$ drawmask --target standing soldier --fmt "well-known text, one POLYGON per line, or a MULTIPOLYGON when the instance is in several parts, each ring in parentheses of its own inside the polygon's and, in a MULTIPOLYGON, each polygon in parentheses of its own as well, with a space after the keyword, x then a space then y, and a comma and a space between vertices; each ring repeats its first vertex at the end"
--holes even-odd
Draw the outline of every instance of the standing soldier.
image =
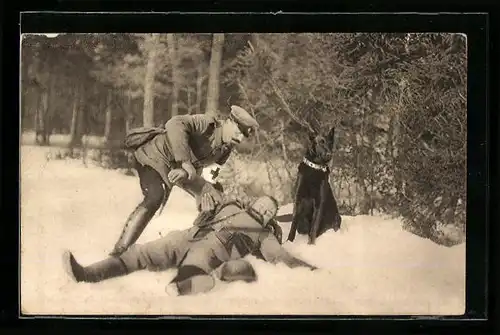
POLYGON ((213 206, 221 200, 219 194, 212 185, 204 180, 201 176, 203 168, 213 164, 222 165, 227 161, 235 145, 241 142, 244 137, 249 137, 256 131, 259 126, 256 120, 246 111, 242 107, 232 106, 229 118, 221 120, 213 116, 203 114, 185 115, 174 116, 167 122, 164 129, 146 142, 134 147, 135 169, 137 170, 144 199, 134 210, 128 218, 121 234, 110 255, 119 256, 136 242, 151 219, 161 206, 165 204, 174 185, 177 185, 195 197, 200 210, 201 205, 200 196, 201 192, 211 195, 208 206, 213 206))

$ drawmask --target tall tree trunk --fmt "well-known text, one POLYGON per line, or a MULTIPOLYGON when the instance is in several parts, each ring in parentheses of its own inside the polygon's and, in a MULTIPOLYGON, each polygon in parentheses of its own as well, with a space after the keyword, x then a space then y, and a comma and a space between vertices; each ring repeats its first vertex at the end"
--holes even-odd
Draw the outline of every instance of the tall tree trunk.
POLYGON ((49 141, 48 136, 50 119, 49 115, 51 107, 50 105, 51 101, 51 96, 53 92, 54 78, 51 64, 46 63, 41 67, 40 71, 42 74, 41 96, 40 103, 38 118, 39 125, 37 136, 40 136, 39 145, 47 145, 49 141))
POLYGON ((38 136, 42 134, 43 120, 42 116, 43 102, 44 93, 42 88, 37 89, 37 97, 35 103, 34 121, 35 141, 36 144, 41 144, 41 138, 38 136))
POLYGON ((46 116, 48 112, 49 106, 49 93, 47 89, 43 89, 40 101, 40 104, 38 114, 38 126, 39 126, 38 130, 37 135, 40 135, 39 144, 42 145, 47 145, 48 143, 48 139, 46 135, 47 130, 46 129, 47 125, 46 124, 46 120, 47 120, 46 116))
POLYGON ((80 88, 80 93, 78 101, 78 110, 76 132, 76 143, 79 145, 83 143, 83 137, 86 131, 87 122, 86 121, 86 114, 87 112, 85 104, 87 92, 86 91, 87 87, 83 82, 80 88))
POLYGON ((187 108, 188 114, 192 114, 195 106, 193 106, 191 94, 192 94, 192 88, 190 87, 188 87, 187 92, 187 108))
POLYGON ((356 195, 357 201, 360 207, 360 214, 365 215, 369 213, 369 203, 368 191, 366 183, 366 176, 365 165, 362 158, 364 158, 363 154, 365 150, 364 146, 365 140, 364 141, 365 131, 365 115, 366 111, 364 105, 361 109, 362 113, 361 120, 361 124, 360 135, 356 134, 357 142, 357 147, 356 168, 357 176, 356 195))
POLYGON ((28 92, 27 91, 24 98, 24 105, 25 113, 22 118, 22 130, 31 129, 31 125, 32 119, 30 120, 32 116, 33 107, 33 98, 36 97, 34 90, 31 87, 28 92))
POLYGON ((127 134, 131 128, 131 123, 133 103, 132 98, 128 95, 125 96, 126 101, 125 106, 125 119, 124 117, 125 123, 125 133, 127 134))
POLYGON ((29 94, 28 92, 30 89, 28 74, 28 68, 29 64, 26 59, 26 57, 24 57, 22 62, 21 65, 21 88, 20 86, 21 94, 20 98, 21 114, 21 122, 24 123, 28 110, 28 98, 29 94))
POLYGON ((113 93, 111 89, 108 90, 106 105, 105 123, 104 134, 104 138, 106 143, 109 143, 111 135, 113 113, 112 101, 113 95, 113 93))
POLYGON ((373 133, 370 137, 370 158, 371 162, 370 167, 370 191, 369 195, 370 201, 370 213, 373 217, 374 211, 373 213, 375 204, 374 200, 375 186, 375 165, 376 163, 374 159, 375 151, 375 145, 374 147, 375 139, 373 133))
POLYGON ((44 140, 45 144, 50 145, 50 137, 52 133, 55 126, 54 121, 54 116, 56 112, 57 104, 57 100, 58 98, 56 92, 57 92, 58 82, 59 82, 58 77, 55 73, 55 66, 52 66, 50 71, 49 78, 48 92, 47 100, 47 104, 44 116, 45 120, 44 123, 44 135, 45 139, 44 140))
POLYGON ((213 34, 210 65, 209 70, 209 80, 208 84, 207 95, 206 114, 210 114, 214 115, 218 114, 218 107, 220 85, 219 81, 223 50, 224 40, 224 34, 218 33, 213 34))
POLYGON ((403 184, 404 182, 401 175, 401 165, 398 159, 399 154, 399 150, 400 142, 399 144, 401 122, 400 124, 400 115, 403 108, 404 83, 403 80, 400 80, 400 91, 397 104, 392 113, 390 121, 389 143, 391 144, 390 149, 390 156, 392 163, 392 168, 395 169, 394 174, 395 187, 398 194, 403 192, 403 184))
POLYGON ((29 125, 26 126, 30 127, 31 125, 31 127, 35 132, 38 126, 36 122, 36 121, 38 117, 37 112, 38 114, 38 107, 40 103, 39 101, 40 99, 40 94, 39 89, 32 89, 28 97, 29 101, 29 114, 28 119, 32 119, 29 125))
POLYGON ((178 70, 178 64, 177 49, 176 42, 174 34, 170 33, 167 36, 167 40, 169 52, 169 56, 171 65, 172 83, 172 100, 171 113, 171 117, 178 115, 178 108, 179 94, 180 80, 178 70))
POLYGON ((145 77, 144 82, 144 95, 143 118, 143 125, 146 127, 150 127, 154 126, 154 100, 155 96, 154 87, 155 82, 156 60, 157 49, 159 42, 159 34, 152 34, 146 39, 148 54, 145 77))
POLYGON ((198 65, 197 69, 196 96, 196 102, 197 106, 196 111, 199 114, 201 114, 203 90, 203 85, 202 87, 203 81, 203 66, 201 62, 198 65))
POLYGON ((76 131, 78 116, 78 94, 75 88, 75 92, 73 100, 73 104, 71 121, 70 128, 70 140, 69 142, 71 147, 75 142, 76 138, 76 131))
POLYGON ((81 139, 78 135, 79 130, 78 130, 81 111, 80 112, 81 106, 81 97, 83 85, 79 84, 74 87, 73 101, 73 105, 71 122, 70 129, 70 147, 73 147, 77 145, 81 139))

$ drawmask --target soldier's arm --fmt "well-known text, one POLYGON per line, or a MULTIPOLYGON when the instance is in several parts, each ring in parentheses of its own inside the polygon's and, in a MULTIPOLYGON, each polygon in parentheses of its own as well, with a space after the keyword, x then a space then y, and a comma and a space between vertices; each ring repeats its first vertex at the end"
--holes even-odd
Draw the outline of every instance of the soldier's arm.
POLYGON ((262 255, 266 261, 275 264, 282 262, 291 268, 300 267, 306 267, 312 270, 316 270, 316 267, 296 257, 291 254, 284 248, 280 244, 274 235, 269 234, 261 241, 260 250, 262 255))
POLYGON ((166 135, 171 145, 171 152, 174 157, 174 160, 178 162, 189 162, 191 157, 191 149, 189 145, 189 137, 195 134, 203 134, 206 132, 213 122, 213 118, 203 115, 178 115, 169 119, 165 125, 166 135))

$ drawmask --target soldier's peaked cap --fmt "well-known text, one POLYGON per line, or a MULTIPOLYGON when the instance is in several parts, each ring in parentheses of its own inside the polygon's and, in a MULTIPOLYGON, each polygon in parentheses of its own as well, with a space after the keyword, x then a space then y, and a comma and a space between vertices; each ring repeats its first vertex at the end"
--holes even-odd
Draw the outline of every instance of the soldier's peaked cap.
POLYGON ((231 116, 232 120, 233 120, 241 126, 247 128, 258 128, 259 126, 258 122, 244 109, 238 106, 232 104, 231 109, 231 116))

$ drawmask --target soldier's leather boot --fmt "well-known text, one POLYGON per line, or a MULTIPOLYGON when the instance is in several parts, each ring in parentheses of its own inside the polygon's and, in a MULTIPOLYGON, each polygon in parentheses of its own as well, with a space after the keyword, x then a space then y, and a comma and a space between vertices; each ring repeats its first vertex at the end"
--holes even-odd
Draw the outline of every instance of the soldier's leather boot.
POLYGON ((154 211, 150 210, 143 206, 139 205, 130 215, 126 223, 118 240, 115 245, 113 251, 108 255, 116 257, 120 255, 128 249, 131 245, 135 243, 144 230, 147 225, 154 215, 154 211))
POLYGON ((99 262, 93 264, 89 266, 84 267, 78 263, 71 252, 65 251, 63 254, 63 265, 66 272, 75 282, 97 282, 127 274, 127 271, 125 266, 119 258, 111 257, 99 262))

